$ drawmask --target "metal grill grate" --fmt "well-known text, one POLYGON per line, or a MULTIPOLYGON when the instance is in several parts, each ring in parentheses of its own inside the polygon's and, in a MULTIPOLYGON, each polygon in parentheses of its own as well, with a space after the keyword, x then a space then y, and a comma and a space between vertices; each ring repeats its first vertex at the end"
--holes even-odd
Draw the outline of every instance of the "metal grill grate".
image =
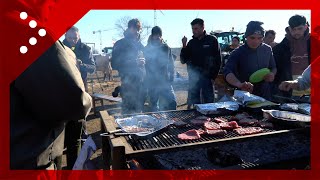
MULTIPOLYGON (((228 131, 226 135, 220 136, 214 136, 205 134, 200 136, 202 138, 195 140, 181 140, 177 137, 179 133, 180 134, 192 129, 203 129, 203 127, 199 125, 194 125, 188 122, 196 117, 202 115, 194 110, 188 110, 186 111, 173 111, 153 113, 147 114, 157 118, 170 119, 176 121, 180 120, 189 123, 184 127, 177 127, 173 125, 169 126, 166 130, 161 133, 147 139, 137 139, 130 136, 125 137, 127 141, 130 145, 134 151, 138 151, 145 150, 162 148, 173 147, 183 145, 189 145, 201 142, 212 142, 216 140, 227 140, 231 138, 239 137, 241 136, 232 131, 228 131)), ((261 133, 256 135, 261 135, 265 133, 271 132, 275 132, 277 130, 266 129, 261 133)), ((232 116, 222 116, 228 119, 232 116)))

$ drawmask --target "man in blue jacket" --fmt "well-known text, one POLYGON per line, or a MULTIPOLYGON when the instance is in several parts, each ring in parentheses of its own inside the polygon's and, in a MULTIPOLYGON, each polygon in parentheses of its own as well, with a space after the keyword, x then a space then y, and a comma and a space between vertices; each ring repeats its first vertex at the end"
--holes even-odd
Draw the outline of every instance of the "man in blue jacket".
POLYGON ((227 82, 231 85, 237 88, 242 90, 247 91, 256 95, 264 98, 270 100, 272 96, 271 91, 272 85, 275 75, 277 71, 271 47, 263 43, 262 43, 265 32, 262 26, 263 22, 254 21, 250 21, 247 26, 245 34, 246 40, 245 44, 241 46, 232 52, 224 68, 224 75, 227 82), (265 76, 263 81, 258 83, 253 84, 249 82, 249 77, 256 71, 263 68, 268 68, 272 71, 265 76))
POLYGON ((204 103, 212 103, 214 100, 213 82, 217 76, 219 72, 221 64, 221 54, 219 44, 216 37, 208 34, 206 32, 204 29, 204 20, 197 18, 191 22, 193 37, 187 44, 187 39, 185 36, 182 40, 183 47, 181 50, 180 59, 182 64, 187 64, 188 68, 189 84, 188 101, 188 105, 193 104, 198 104, 202 103, 200 99, 200 92, 202 95, 204 103))

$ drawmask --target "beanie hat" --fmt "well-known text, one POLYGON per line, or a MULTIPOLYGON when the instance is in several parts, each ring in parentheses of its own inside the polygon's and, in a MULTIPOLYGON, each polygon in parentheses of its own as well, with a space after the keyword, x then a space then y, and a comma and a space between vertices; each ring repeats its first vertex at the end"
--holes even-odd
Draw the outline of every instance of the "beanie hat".
POLYGON ((156 27, 153 27, 151 31, 152 35, 158 35, 162 36, 162 31, 160 27, 158 26, 154 26, 156 27))
POLYGON ((256 21, 250 21, 247 26, 246 32, 245 33, 245 37, 247 37, 254 34, 262 35, 264 38, 265 31, 263 27, 261 26, 263 23, 264 22, 256 21))

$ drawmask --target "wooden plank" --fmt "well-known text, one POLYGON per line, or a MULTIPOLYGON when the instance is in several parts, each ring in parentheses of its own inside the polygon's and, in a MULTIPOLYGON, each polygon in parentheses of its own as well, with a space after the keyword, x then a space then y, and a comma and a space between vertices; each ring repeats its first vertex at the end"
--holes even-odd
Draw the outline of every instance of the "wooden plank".
POLYGON ((101 133, 104 133, 116 130, 116 128, 117 126, 113 117, 109 115, 107 111, 102 111, 98 112, 100 113, 101 126, 103 129, 105 131, 101 133))
MULTIPOLYGON (((126 139, 124 138, 126 137, 120 137, 116 138, 113 136, 108 136, 106 137, 102 137, 102 144, 103 146, 102 153, 104 161, 104 165, 106 166, 106 169, 109 169, 111 164, 116 163, 114 168, 124 168, 124 165, 120 162, 121 163, 112 162, 115 160, 113 160, 115 157, 116 161, 126 161, 122 159, 126 157, 124 156, 133 152, 133 151, 132 147, 128 144, 126 139), (116 154, 113 153, 116 151, 116 154), (122 147, 117 147, 120 146, 122 147)), ((115 122, 114 117, 110 116, 107 111, 100 111, 101 123, 101 132, 104 133, 116 130, 117 125, 115 122)))
MULTIPOLYGON (((111 140, 109 136, 101 136, 102 144, 102 148, 103 164, 105 168, 105 169, 109 170, 112 163, 111 148, 112 147, 111 140)), ((105 133, 116 129, 115 126, 109 124, 114 120, 114 118, 113 120, 111 115, 110 117, 107 111, 100 111, 100 117, 101 129, 101 133, 105 133)))
POLYGON ((118 97, 115 97, 103 94, 97 93, 95 93, 91 96, 94 98, 102 99, 115 102, 122 102, 122 98, 118 97))

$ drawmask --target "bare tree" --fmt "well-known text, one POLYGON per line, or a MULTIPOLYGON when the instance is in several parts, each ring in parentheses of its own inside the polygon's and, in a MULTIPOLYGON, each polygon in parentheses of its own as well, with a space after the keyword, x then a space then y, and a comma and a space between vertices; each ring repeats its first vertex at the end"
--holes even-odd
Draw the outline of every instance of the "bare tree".
MULTIPOLYGON (((115 24, 115 29, 118 31, 117 35, 120 39, 121 38, 124 36, 123 34, 126 29, 127 29, 128 23, 132 18, 129 16, 125 16, 118 19, 115 24)), ((152 28, 148 23, 144 22, 140 19, 139 20, 141 21, 142 25, 142 30, 140 36, 141 41, 145 43, 149 36, 152 28)))
POLYGON ((126 29, 127 29, 128 23, 132 18, 129 16, 125 16, 120 18, 116 21, 115 26, 115 27, 118 33, 117 32, 117 37, 118 35, 121 39, 123 36, 123 34, 126 29))

